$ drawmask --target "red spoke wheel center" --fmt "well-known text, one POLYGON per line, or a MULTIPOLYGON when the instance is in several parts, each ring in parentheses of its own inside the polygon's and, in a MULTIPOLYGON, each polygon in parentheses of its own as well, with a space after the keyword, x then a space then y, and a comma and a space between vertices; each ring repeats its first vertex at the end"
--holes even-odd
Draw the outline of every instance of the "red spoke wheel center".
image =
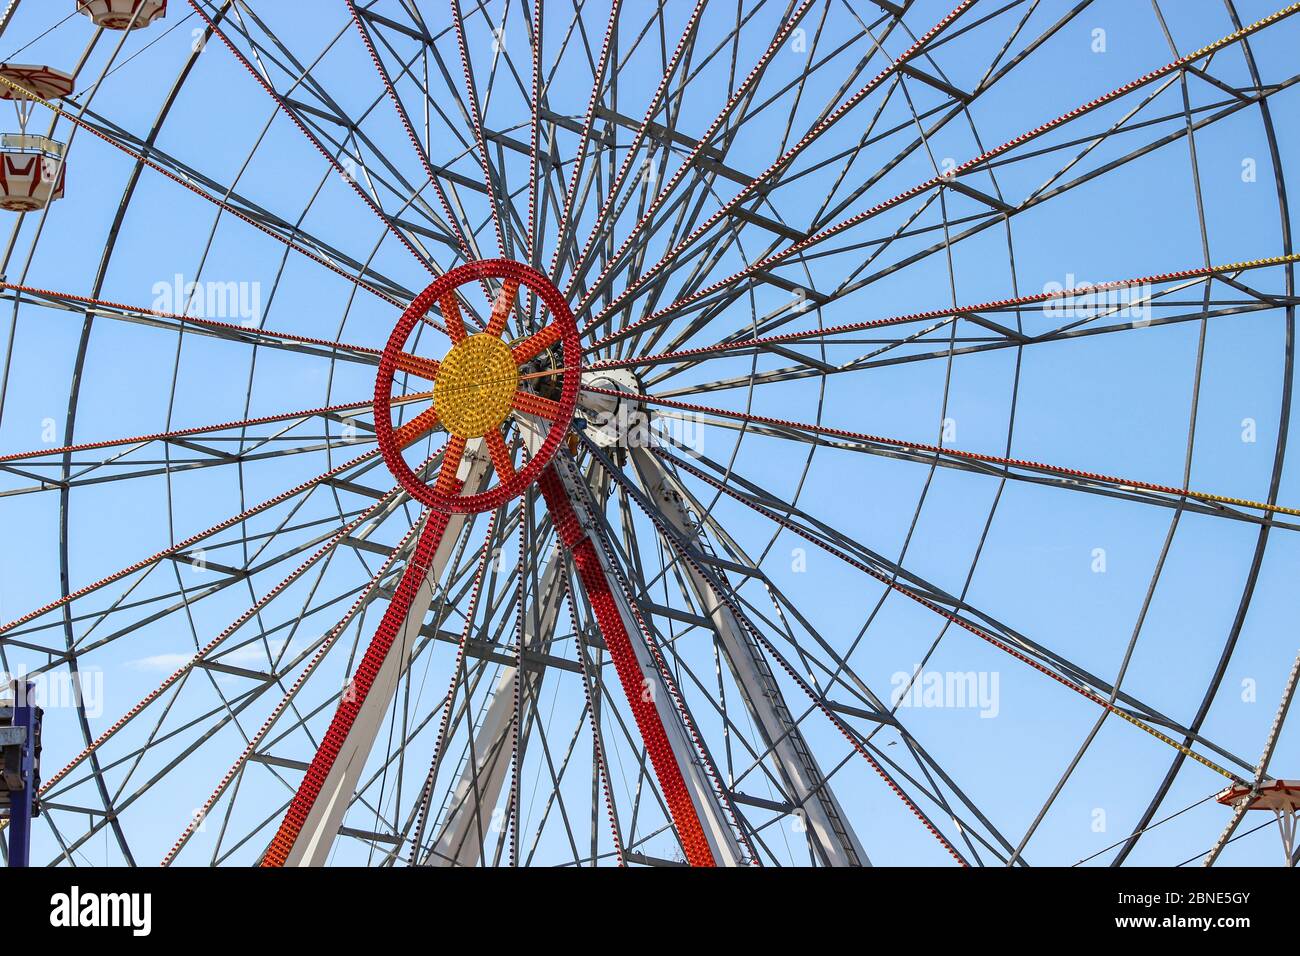
POLYGON ((582 353, 574 316, 560 291, 541 273, 514 260, 496 259, 467 263, 442 275, 418 295, 399 319, 382 354, 375 386, 374 422, 378 444, 387 465, 402 486, 415 500, 444 513, 469 513, 493 510, 517 495, 535 481, 556 452, 571 423, 580 389, 582 353), (433 382, 430 406, 396 428, 392 422, 393 382, 398 371, 433 382), (440 472, 428 480, 416 474, 402 453, 405 447, 440 427, 448 436, 440 472), (462 286, 499 286, 486 329, 472 333, 465 328, 455 292, 462 286), (510 417, 524 415, 545 423, 546 433, 539 447, 516 470, 504 431, 510 417), (439 360, 406 351, 413 329, 436 307, 453 345, 439 360), (504 337, 521 285, 538 297, 549 319, 534 333, 512 343, 504 337), (484 492, 463 495, 456 472, 471 442, 481 443, 471 453, 490 456, 496 472, 495 483, 484 492), (561 364, 545 367, 546 355, 554 356, 558 344, 561 364), (528 371, 539 359, 541 368, 528 371))

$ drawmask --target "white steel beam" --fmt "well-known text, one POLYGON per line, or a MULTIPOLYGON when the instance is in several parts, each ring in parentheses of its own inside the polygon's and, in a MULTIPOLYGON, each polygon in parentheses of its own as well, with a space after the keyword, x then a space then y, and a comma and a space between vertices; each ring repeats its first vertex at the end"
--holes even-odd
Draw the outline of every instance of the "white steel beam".
MULTIPOLYGON (((411 654, 426 616, 435 599, 437 585, 470 515, 452 514, 434 557, 407 614, 399 640, 394 641, 320 790, 285 862, 285 866, 321 866, 325 864, 387 711, 410 661, 411 654)), ((489 457, 482 441, 476 438, 468 443, 458 473, 463 483, 463 495, 473 495, 485 489, 491 469, 489 457)))
POLYGON ((628 601, 623 584, 610 559, 600 530, 588 512, 589 492, 580 487, 570 459, 560 454, 552 465, 563 484, 583 532, 592 541, 612 598, 632 647, 643 682, 643 687, 658 714, 715 862, 719 866, 744 866, 753 863, 737 832, 734 809, 727 806, 710 777, 670 691, 635 613, 628 601))
MULTIPOLYGON (((518 668, 506 665, 501 670, 491 698, 473 735, 472 746, 467 752, 463 771, 450 796, 446 818, 438 832, 426 864, 436 866, 476 866, 479 862, 481 848, 480 835, 489 832, 492 813, 499 801, 510 763, 509 737, 515 709, 514 681, 518 668)), ((545 652, 549 649, 562 600, 564 560, 558 543, 539 583, 537 599, 541 607, 534 627, 534 615, 525 615, 524 649, 545 652)), ((528 684, 523 698, 537 700, 545 665, 539 662, 526 665, 523 675, 528 684)))
MULTIPOLYGON (((686 577, 704 614, 709 620, 748 710, 789 791, 789 797, 802 814, 811 841, 824 864, 834 866, 869 865, 869 861, 786 704, 761 648, 717 595, 711 584, 688 563, 684 563, 686 577)), ((659 458, 642 447, 634 445, 629 452, 642 489, 681 536, 695 544, 703 544, 703 538, 678 489, 659 458)), ((725 573, 718 569, 717 576, 725 580, 725 573)))

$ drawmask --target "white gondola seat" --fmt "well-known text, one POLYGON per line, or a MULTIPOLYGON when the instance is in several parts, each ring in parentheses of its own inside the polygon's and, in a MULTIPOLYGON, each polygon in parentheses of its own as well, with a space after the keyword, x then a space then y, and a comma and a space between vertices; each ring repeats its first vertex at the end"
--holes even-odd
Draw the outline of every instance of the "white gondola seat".
POLYGON ((138 29, 145 27, 166 15, 167 0, 74 0, 79 11, 88 15, 97 26, 112 30, 138 29))
POLYGON ((63 156, 64 145, 44 137, 21 134, 6 134, 0 140, 0 208, 11 211, 29 212, 41 209, 64 195, 66 171, 63 156))
POLYGON ((72 95, 76 79, 70 74, 49 66, 6 63, 0 63, 0 98, 15 102, 21 132, 4 135, 0 140, 0 208, 11 211, 28 212, 41 209, 64 195, 65 175, 65 148, 63 144, 43 136, 26 133, 31 108, 36 99, 48 102, 72 95))

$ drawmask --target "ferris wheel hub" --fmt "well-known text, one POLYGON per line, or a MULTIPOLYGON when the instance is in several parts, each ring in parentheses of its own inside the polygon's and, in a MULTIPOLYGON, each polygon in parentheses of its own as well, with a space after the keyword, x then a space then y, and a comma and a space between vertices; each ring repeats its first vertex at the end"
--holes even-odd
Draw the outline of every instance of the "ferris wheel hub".
POLYGON ((496 259, 469 262, 440 276, 417 297, 399 319, 379 362, 374 403, 376 437, 385 462, 404 489, 416 500, 446 514, 493 510, 522 492, 536 480, 560 446, 572 424, 581 386, 582 350, 574 317, 562 294, 545 275, 516 261, 496 259), (435 308, 442 316, 431 324, 445 331, 452 344, 440 362, 407 350, 414 330, 435 308), (448 435, 433 477, 421 473, 405 458, 405 449, 439 429, 448 435), (491 314, 482 331, 467 334, 459 298, 480 287, 490 290, 491 314), (461 462, 475 458, 491 461, 497 482, 483 492, 462 494, 461 462), (522 286, 540 303, 542 313, 535 322, 525 317, 526 332, 512 341, 506 332, 516 311, 522 286), (431 399, 431 407, 396 427, 392 421, 393 405, 431 399), (408 389, 406 379, 420 382, 408 389))
POLYGON ((583 385, 587 390, 583 395, 580 411, 587 421, 586 435, 601 448, 626 448, 645 443, 650 423, 650 414, 647 408, 638 398, 646 393, 638 378, 629 368, 596 369, 583 374, 583 385))
POLYGON ((443 360, 435 384, 433 401, 439 417, 449 433, 464 438, 478 438, 503 424, 510 412, 519 381, 519 370, 508 344, 501 338, 483 333, 467 337, 452 347, 443 360))

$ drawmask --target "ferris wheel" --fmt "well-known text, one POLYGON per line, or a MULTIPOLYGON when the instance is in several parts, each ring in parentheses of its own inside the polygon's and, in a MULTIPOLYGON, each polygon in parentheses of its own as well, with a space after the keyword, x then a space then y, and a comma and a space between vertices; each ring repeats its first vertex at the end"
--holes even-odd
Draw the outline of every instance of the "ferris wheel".
POLYGON ((0 19, 0 94, 17 112, 0 145, 5 361, 0 387, 0 670, 38 691, 43 723, 27 851, 36 865, 717 866, 1295 864, 1300 740, 1288 714, 1299 674, 1292 583, 1300 564, 1300 486, 1291 431, 1296 296, 1288 187, 1300 4, 1246 0, 778 0, 482 0, 77 0, 10 3, 0 19))

